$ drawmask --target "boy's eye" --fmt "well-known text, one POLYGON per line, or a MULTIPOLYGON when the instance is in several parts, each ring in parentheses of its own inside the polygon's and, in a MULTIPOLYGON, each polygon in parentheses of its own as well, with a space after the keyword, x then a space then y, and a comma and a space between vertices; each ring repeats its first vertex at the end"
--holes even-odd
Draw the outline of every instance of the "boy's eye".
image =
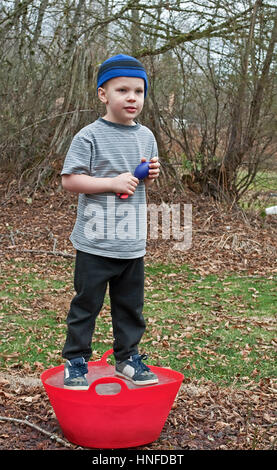
MULTIPOLYGON (((125 88, 121 88, 117 90, 122 93, 127 92, 127 89, 125 88)), ((138 94, 140 94, 144 92, 142 89, 137 89, 136 92, 138 94)))

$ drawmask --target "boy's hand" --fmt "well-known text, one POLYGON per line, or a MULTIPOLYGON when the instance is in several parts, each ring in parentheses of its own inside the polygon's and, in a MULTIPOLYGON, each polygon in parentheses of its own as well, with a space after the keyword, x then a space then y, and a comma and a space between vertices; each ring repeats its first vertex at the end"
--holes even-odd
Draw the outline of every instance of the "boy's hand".
MULTIPOLYGON (((158 178, 160 171, 160 164, 157 157, 153 157, 150 161, 151 162, 149 166, 149 174, 145 180, 144 180, 146 184, 153 183, 153 181, 157 178, 158 178)), ((142 158, 141 161, 142 162, 147 161, 146 158, 142 158)))
POLYGON ((129 172, 125 173, 123 173, 113 178, 112 179, 112 191, 116 193, 124 194, 133 195, 139 182, 140 181, 129 172))

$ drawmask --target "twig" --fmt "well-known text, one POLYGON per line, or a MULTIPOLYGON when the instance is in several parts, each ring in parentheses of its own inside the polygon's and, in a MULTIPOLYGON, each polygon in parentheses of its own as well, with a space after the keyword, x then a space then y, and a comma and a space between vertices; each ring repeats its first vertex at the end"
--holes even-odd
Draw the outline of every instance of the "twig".
POLYGON ((23 128, 16 132, 8 138, 9 139, 4 141, 6 142, 0 143, 0 146, 5 144, 11 140, 18 134, 33 127, 35 127, 42 123, 46 122, 46 121, 54 119, 58 117, 62 117, 67 115, 69 114, 73 114, 76 112, 80 112, 78 113, 85 112, 92 112, 92 109, 88 109, 80 110, 76 109, 72 111, 63 112, 65 113, 54 114, 43 119, 35 122, 23 128))
POLYGON ((15 245, 14 233, 13 230, 10 230, 9 237, 10 235, 11 242, 14 247, 15 245))
POLYGON ((14 247, 8 247, 5 249, 12 249, 12 250, 17 252, 18 253, 26 253, 43 254, 57 256, 61 256, 67 258, 75 258, 75 255, 69 253, 57 251, 38 250, 30 249, 24 249, 20 250, 18 249, 14 250, 14 247))
POLYGON ((52 249, 53 254, 56 254, 56 249, 57 241, 58 241, 57 239, 52 232, 47 226, 46 229, 49 233, 49 235, 48 235, 51 240, 53 240, 53 251, 52 249))
POLYGON ((13 422, 29 426, 33 428, 50 437, 50 439, 55 440, 59 443, 67 447, 72 447, 71 444, 65 441, 54 434, 45 430, 34 424, 29 422, 27 419, 23 420, 22 419, 12 418, 8 417, 0 416, 0 420, 5 421, 13 422))

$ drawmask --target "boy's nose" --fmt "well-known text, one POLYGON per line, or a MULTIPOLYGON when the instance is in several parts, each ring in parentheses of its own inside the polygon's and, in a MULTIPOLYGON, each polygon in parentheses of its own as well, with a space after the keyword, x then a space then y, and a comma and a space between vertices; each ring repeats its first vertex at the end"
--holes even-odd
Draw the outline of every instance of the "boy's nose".
POLYGON ((130 92, 127 98, 128 101, 136 101, 136 97, 135 94, 131 92, 131 94, 130 92))

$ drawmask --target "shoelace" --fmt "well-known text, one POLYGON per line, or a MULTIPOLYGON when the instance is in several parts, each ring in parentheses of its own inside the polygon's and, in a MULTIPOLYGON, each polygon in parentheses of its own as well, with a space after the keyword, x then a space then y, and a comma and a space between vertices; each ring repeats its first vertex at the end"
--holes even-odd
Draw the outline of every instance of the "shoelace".
POLYGON ((73 378, 79 377, 84 375, 88 373, 87 363, 76 363, 72 365, 71 366, 71 371, 70 373, 73 378))
POLYGON ((140 355, 136 355, 131 358, 133 359, 132 361, 135 365, 138 370, 138 372, 148 371, 150 370, 142 361, 142 360, 146 360, 148 357, 148 355, 147 354, 144 354, 140 355))

